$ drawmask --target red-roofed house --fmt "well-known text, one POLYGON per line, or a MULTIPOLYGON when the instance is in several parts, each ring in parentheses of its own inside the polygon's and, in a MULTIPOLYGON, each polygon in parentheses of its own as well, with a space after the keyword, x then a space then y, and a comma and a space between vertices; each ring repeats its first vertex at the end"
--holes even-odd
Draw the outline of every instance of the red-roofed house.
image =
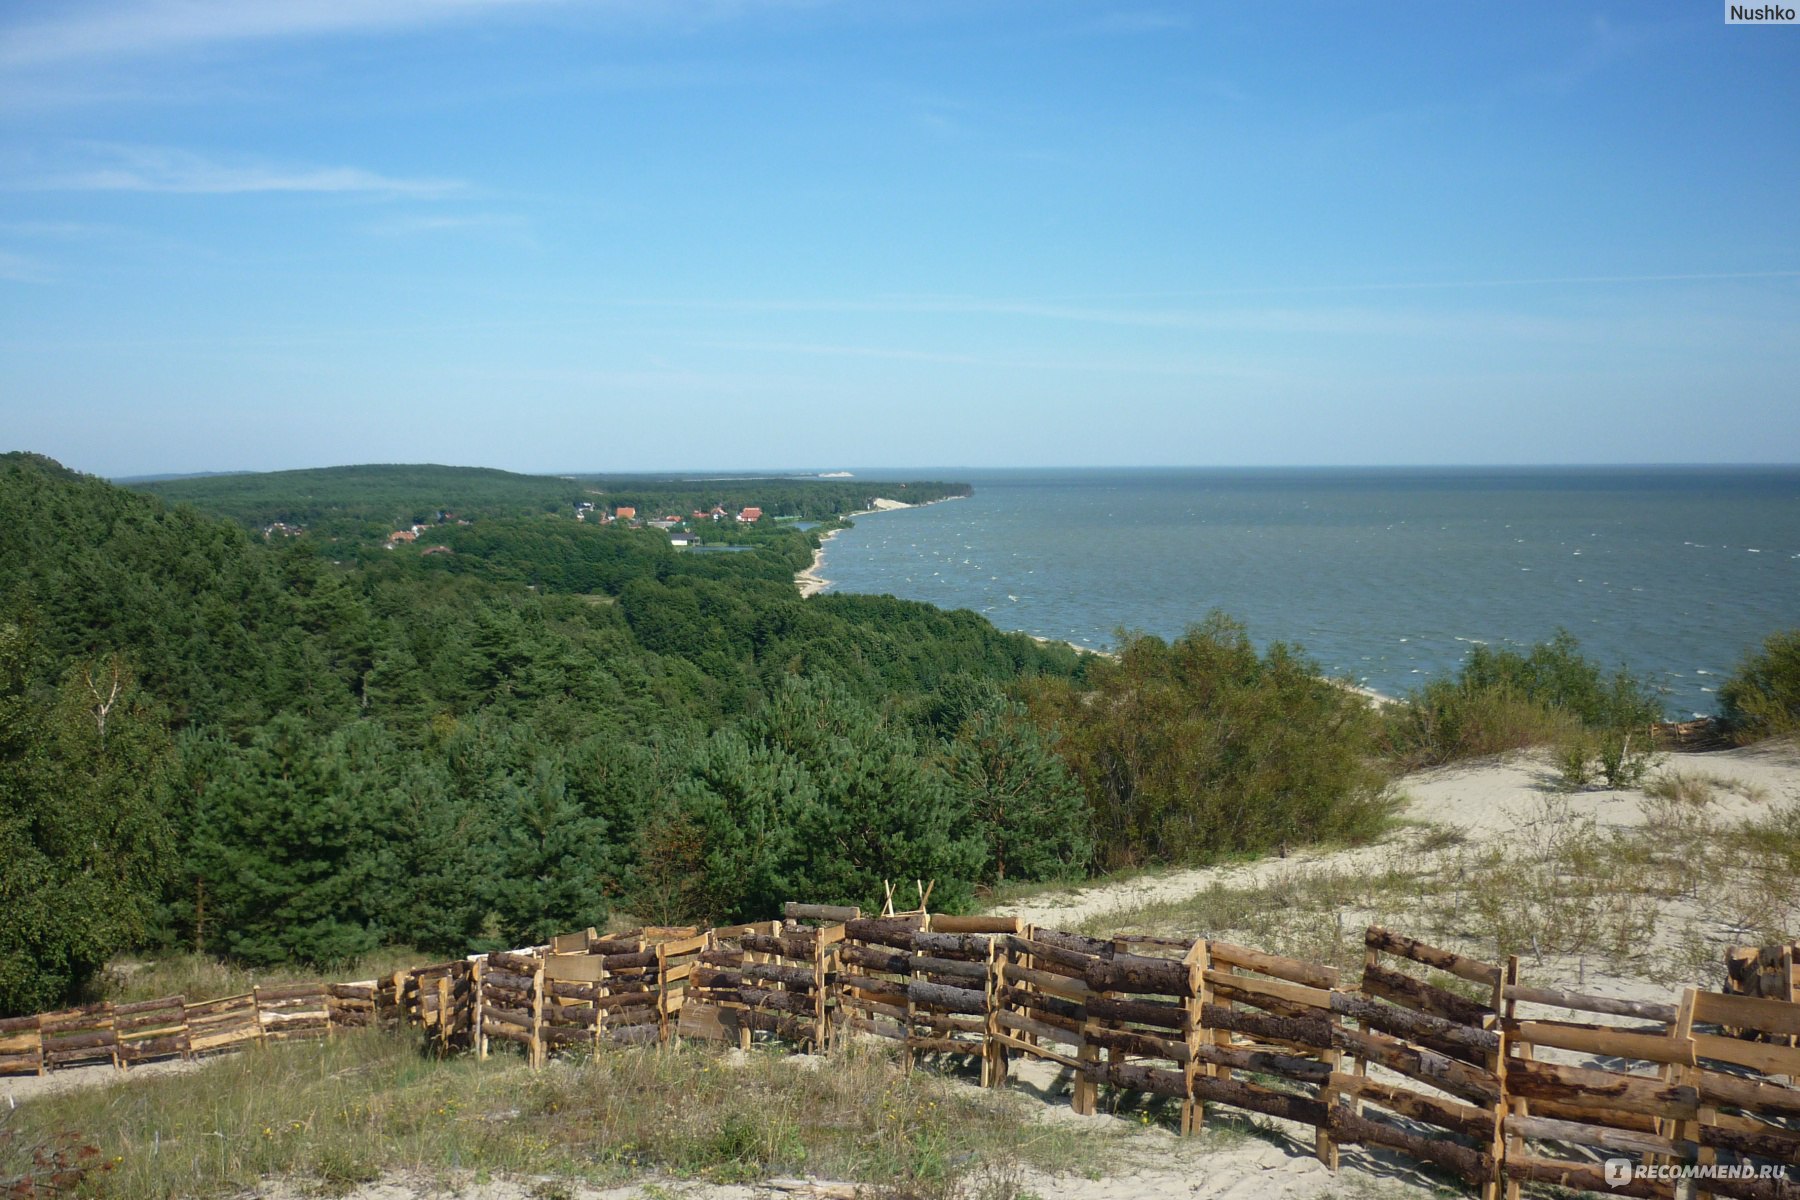
POLYGON ((760 507, 747 507, 739 512, 736 518, 739 523, 753 523, 762 519, 763 513, 760 507))
POLYGON ((615 510, 615 518, 621 520, 632 520, 636 518, 637 514, 635 507, 629 506, 618 506, 615 510))

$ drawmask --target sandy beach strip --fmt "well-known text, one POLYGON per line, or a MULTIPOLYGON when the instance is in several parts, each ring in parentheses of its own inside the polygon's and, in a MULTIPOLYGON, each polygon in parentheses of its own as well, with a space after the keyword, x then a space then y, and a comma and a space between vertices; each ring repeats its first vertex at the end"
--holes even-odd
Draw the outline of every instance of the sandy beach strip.
POLYGON ((811 564, 804 570, 795 574, 795 582, 802 599, 823 592, 831 582, 820 574, 824 559, 825 545, 843 529, 834 529, 822 535, 820 539, 820 545, 814 552, 811 564))
MULTIPOLYGON (((834 529, 822 535, 820 547, 815 550, 812 562, 808 568, 796 574, 795 583, 803 598, 818 594, 830 586, 831 581, 820 574, 823 563, 825 543, 844 530, 834 529)), ((844 519, 852 520, 859 517, 885 512, 911 508, 963 498, 958 495, 916 504, 878 497, 872 499, 870 508, 847 514, 844 519)))

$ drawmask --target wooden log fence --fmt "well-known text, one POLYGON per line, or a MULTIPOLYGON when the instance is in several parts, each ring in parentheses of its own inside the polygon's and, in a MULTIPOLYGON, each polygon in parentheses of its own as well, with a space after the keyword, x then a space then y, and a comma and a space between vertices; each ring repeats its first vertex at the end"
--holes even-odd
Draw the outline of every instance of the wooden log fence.
POLYGON ((907 913, 866 918, 855 908, 790 903, 779 921, 713 929, 650 927, 604 936, 589 928, 539 947, 435 963, 375 980, 259 986, 244 995, 194 1002, 175 996, 0 1020, 0 1075, 35 1074, 87 1065, 136 1066, 381 1025, 415 1026, 437 1051, 489 1054, 493 1042, 513 1042, 534 1067, 556 1055, 687 1038, 747 1046, 758 1036, 819 1050, 854 1036, 897 1043, 908 1065, 921 1053, 977 1059, 983 1086, 1004 1086, 1018 1060, 1044 1060, 1066 1071, 1077 1112, 1096 1112, 1103 1095, 1147 1094, 1179 1105, 1181 1133, 1196 1133, 1215 1111, 1237 1111, 1309 1128, 1319 1157, 1336 1170, 1342 1146, 1376 1147, 1460 1176, 1489 1198, 1516 1197, 1527 1183, 1637 1196, 1800 1200, 1800 1003, 1795 1000, 1794 947, 1732 952, 1726 992, 1685 991, 1671 1004, 1589 995, 1522 982, 1517 959, 1490 964, 1377 927, 1366 931, 1364 969, 1353 985, 1335 969, 1219 940, 1136 937, 1097 939, 1000 918, 907 913), (1674 1183, 1669 1167, 1726 1167, 1716 1178, 1674 1183), (1605 1172, 1615 1158, 1647 1171, 1622 1183, 1605 1172))
MULTIPOLYGON (((1800 1003, 1800 942, 1759 948, 1735 947, 1727 951, 1725 962, 1727 979, 1724 989, 1725 993, 1800 1003)), ((1754 1030, 1744 1031, 1733 1029, 1736 1036, 1773 1037, 1777 1035, 1759 1035, 1754 1030)), ((1800 1043, 1792 1034, 1776 1037, 1789 1046, 1800 1043)))

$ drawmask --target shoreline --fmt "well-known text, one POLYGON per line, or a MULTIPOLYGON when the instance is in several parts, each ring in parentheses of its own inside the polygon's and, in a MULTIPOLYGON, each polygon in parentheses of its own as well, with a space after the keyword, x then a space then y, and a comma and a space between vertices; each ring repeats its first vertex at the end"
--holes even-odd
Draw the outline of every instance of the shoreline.
POLYGON ((840 528, 832 530, 821 536, 819 547, 814 550, 811 564, 805 569, 795 574, 795 583, 803 599, 818 594, 827 588, 831 581, 819 574, 823 564, 825 546, 834 537, 844 531, 840 528))
MULTIPOLYGON (((833 582, 819 573, 823 565, 826 543, 844 531, 843 527, 821 534, 819 547, 815 549, 811 565, 795 574, 794 581, 802 599, 824 592, 833 582)), ((946 496, 916 504, 877 497, 872 500, 872 507, 847 514, 840 519, 849 520, 880 513, 928 506, 967 498, 963 496, 946 496)))
MULTIPOLYGON (((1092 655, 1115 661, 1119 661, 1119 653, 1114 650, 1099 649, 1081 645, 1071 641, 1033 634, 1023 630, 1000 630, 1006 633, 1019 633, 1042 645, 1064 646, 1084 655, 1092 655)), ((1001 629, 996 623, 995 628, 1001 629)))
MULTIPOLYGON (((832 581, 821 574, 827 543, 845 529, 839 528, 823 534, 809 566, 795 575, 795 584, 802 598, 820 594, 830 586, 832 581)), ((1117 649, 1102 649, 1080 645, 1071 641, 1031 633, 1025 630, 1006 630, 996 623, 994 627, 1004 632, 1019 633, 1041 644, 1066 646, 1079 654, 1095 656, 1118 662, 1119 656, 1117 649)), ((1377 711, 1398 702, 1396 698, 1350 680, 1323 678, 1366 700, 1377 711)), ((873 507, 846 515, 846 519, 958 500, 966 498, 961 496, 950 496, 918 504, 876 498, 872 501, 873 507)))
MULTIPOLYGON (((822 535, 809 566, 795 575, 794 581, 802 599, 823 593, 833 582, 821 574, 827 543, 845 529, 839 528, 822 535)), ((1117 650, 1101 649, 1080 645, 1071 641, 1034 634, 1024 630, 1005 630, 1001 632, 1019 633, 1040 644, 1065 646, 1083 655, 1092 655, 1116 662, 1120 659, 1117 650)), ((1323 677, 1328 681, 1364 699, 1377 711, 1399 702, 1396 698, 1348 680, 1323 677)), ((876 498, 875 507, 847 515, 847 519, 962 499, 959 495, 917 505, 876 498)))

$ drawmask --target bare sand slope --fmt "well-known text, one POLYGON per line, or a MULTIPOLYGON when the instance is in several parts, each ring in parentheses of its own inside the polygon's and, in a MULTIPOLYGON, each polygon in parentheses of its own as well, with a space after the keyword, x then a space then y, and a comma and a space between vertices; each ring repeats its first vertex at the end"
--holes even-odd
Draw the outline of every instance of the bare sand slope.
MULTIPOLYGON (((1555 768, 1544 754, 1524 753, 1471 764, 1459 764, 1405 776, 1395 788, 1405 798, 1402 819, 1434 823, 1458 831, 1471 843, 1512 844, 1545 819, 1546 802, 1553 802, 1559 815, 1594 818, 1602 828, 1642 825, 1648 800, 1644 788, 1561 790, 1555 768)), ((1042 926, 1067 929, 1108 914, 1191 897, 1215 886, 1256 887, 1309 868, 1349 869, 1388 863, 1395 853, 1392 841, 1379 844, 1338 851, 1308 851, 1244 863, 1164 872, 1043 893, 994 910, 1042 926)), ((1790 744, 1663 757, 1646 782, 1669 772, 1697 774, 1718 782, 1715 817, 1730 820, 1766 811, 1771 803, 1800 797, 1800 751, 1790 744)))

